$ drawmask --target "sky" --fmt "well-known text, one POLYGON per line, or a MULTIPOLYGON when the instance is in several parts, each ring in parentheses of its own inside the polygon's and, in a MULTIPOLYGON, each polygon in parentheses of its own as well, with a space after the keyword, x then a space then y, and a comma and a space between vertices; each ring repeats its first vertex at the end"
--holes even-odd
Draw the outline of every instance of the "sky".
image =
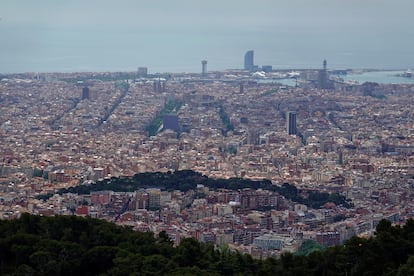
POLYGON ((0 13, 3 23, 11 23, 16 26, 29 24, 39 26, 50 26, 66 28, 74 28, 88 26, 103 27, 101 26, 167 28, 232 28, 249 27, 253 28, 268 27, 299 27, 304 28, 321 27, 334 24, 343 27, 366 27, 370 28, 378 26, 382 27, 391 25, 403 28, 413 28, 413 22, 411 18, 414 2, 410 0, 287 0, 280 1, 276 0, 179 0, 154 0, 150 1, 128 0, 68 0, 2 0, 0 4, 0 13))
MULTIPOLYGON (((414 23, 412 17, 414 1, 410 0, 300 0, 155 0, 150 1, 130 0, 36 0, 0 0, 0 35, 4 40, 0 45, 0 72, 7 70, 6 65, 17 70, 26 62, 28 71, 33 66, 40 66, 40 59, 66 59, 69 63, 69 57, 80 57, 81 48, 85 47, 85 57, 91 57, 90 63, 97 63, 98 56, 91 49, 99 45, 99 52, 112 54, 117 49, 128 52, 134 47, 144 54, 135 61, 149 62, 149 57, 153 57, 156 64, 161 63, 161 58, 176 62, 172 55, 186 55, 197 60, 205 58, 219 59, 219 50, 223 52, 222 62, 236 63, 227 56, 234 54, 241 56, 246 50, 254 49, 259 63, 261 50, 263 62, 276 63, 286 63, 282 55, 290 55, 291 48, 298 53, 306 51, 311 52, 324 47, 328 56, 340 53, 345 55, 352 52, 356 61, 359 57, 354 53, 359 46, 362 52, 372 56, 370 60, 375 59, 370 49, 379 56, 386 56, 395 53, 398 64, 407 61, 407 66, 414 65, 413 58, 407 58, 409 48, 414 49, 414 23), (76 43, 70 48, 67 43, 76 43)), ((314 62, 308 55, 298 54, 305 64, 314 62)), ((72 58, 71 63, 79 62, 72 58)), ((387 61, 391 67, 393 61, 387 61)), ((102 64, 102 68, 109 66, 102 64)))

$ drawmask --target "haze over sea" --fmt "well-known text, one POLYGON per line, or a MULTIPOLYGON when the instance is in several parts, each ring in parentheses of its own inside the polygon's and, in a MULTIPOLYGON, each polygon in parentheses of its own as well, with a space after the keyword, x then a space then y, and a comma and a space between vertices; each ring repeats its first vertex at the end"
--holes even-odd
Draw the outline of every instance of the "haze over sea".
POLYGON ((249 1, 228 0, 194 1, 185 0, 169 1, 164 0, 152 1, 101 1, 3 0, 0 4, 0 73, 31 72, 132 71, 141 66, 147 66, 150 73, 163 72, 200 72, 202 59, 208 60, 208 70, 239 69, 243 67, 243 55, 249 49, 255 50, 255 65, 271 65, 275 68, 320 68, 323 59, 327 59, 329 68, 356 68, 401 69, 414 68, 414 26, 410 11, 414 10, 414 2, 407 0, 384 1, 380 0, 350 1, 334 0, 329 1, 321 0, 308 1, 302 0, 278 1, 267 0, 249 1))

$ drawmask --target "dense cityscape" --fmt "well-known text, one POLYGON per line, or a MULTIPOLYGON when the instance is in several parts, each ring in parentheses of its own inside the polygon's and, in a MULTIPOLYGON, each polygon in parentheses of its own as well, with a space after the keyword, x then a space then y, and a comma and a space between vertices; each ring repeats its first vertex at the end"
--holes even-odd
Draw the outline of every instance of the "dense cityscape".
POLYGON ((414 35, 412 13, 414 2, 405 0, 383 1, 332 0, 292 1, 183 0, 135 1, 130 0, 68 1, 1 0, 0 9, 0 275, 117 275, 214 276, 267 275, 306 276, 391 275, 399 276, 414 275, 414 35))
MULTIPOLYGON (((244 70, 207 71, 207 60, 201 61, 201 73, 149 74, 147 67, 140 67, 136 72, 102 73, 32 73, 3 75, 0 84, 0 157, 0 219, 13 219, 27 213, 45 216, 62 215, 88 216, 131 226, 137 231, 166 232, 177 246, 183 238, 191 237, 220 246, 227 245, 238 252, 249 253, 256 259, 297 251, 304 240, 313 240, 323 246, 340 245, 355 235, 369 237, 383 218, 400 225, 413 218, 414 176, 414 143, 413 84, 382 84, 370 82, 358 83, 342 79, 350 70, 330 70, 324 60, 319 70, 275 70, 270 66, 256 66, 253 61, 254 51, 247 51, 244 60, 244 70), (91 186, 123 180, 133 180, 147 173, 173 175, 179 171, 214 179, 268 181, 274 186, 289 187, 302 198, 310 198, 315 193, 346 198, 346 205, 327 200, 321 205, 309 205, 271 190, 247 188, 235 189, 213 189, 199 182, 195 190, 164 189, 157 184, 132 191, 92 190, 86 194, 68 192, 70 187, 91 186)), ((401 78, 412 78, 411 72, 407 72, 401 78)))

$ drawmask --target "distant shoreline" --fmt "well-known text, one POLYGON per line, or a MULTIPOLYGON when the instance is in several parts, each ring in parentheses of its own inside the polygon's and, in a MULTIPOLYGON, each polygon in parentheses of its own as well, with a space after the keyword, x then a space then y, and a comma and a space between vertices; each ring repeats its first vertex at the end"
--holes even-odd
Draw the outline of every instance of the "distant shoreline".
MULTIPOLYGON (((125 70, 126 71, 115 70, 113 71, 67 71, 69 72, 61 71, 38 71, 16 72, 0 73, 0 76, 25 75, 23 74, 60 74, 64 75, 79 74, 113 74, 122 73, 130 74, 137 73, 137 71, 125 70)), ((359 74, 369 72, 404 72, 412 68, 398 69, 390 69, 368 68, 328 68, 328 72, 343 71, 348 72, 352 74, 359 74)), ((279 69, 277 68, 272 70, 272 72, 285 72, 296 71, 300 72, 307 71, 313 71, 322 70, 322 68, 281 68, 279 69)), ((148 74, 151 75, 163 75, 170 74, 177 75, 186 74, 188 75, 199 74, 202 72, 174 72, 167 71, 163 72, 159 72, 148 74)), ((217 73, 236 72, 249 72, 242 69, 225 69, 223 70, 216 70, 208 71, 209 74, 217 73)))

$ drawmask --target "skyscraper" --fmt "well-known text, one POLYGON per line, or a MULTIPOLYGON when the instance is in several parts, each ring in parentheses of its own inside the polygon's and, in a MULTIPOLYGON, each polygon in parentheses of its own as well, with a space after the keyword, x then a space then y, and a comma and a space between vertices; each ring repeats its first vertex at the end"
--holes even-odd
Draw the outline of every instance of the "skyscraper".
POLYGON ((202 74, 204 77, 207 73, 207 60, 203 60, 201 61, 202 65, 202 74))
POLYGON ((254 69, 254 51, 252 50, 248 50, 250 51, 247 51, 244 57, 244 69, 250 71, 254 69))
POLYGON ((296 112, 290 111, 288 112, 287 121, 287 133, 290 135, 295 135, 297 134, 296 121, 296 112))
POLYGON ((84 87, 83 87, 82 91, 82 95, 81 99, 83 100, 86 99, 90 99, 90 92, 88 87, 86 86, 84 87))

